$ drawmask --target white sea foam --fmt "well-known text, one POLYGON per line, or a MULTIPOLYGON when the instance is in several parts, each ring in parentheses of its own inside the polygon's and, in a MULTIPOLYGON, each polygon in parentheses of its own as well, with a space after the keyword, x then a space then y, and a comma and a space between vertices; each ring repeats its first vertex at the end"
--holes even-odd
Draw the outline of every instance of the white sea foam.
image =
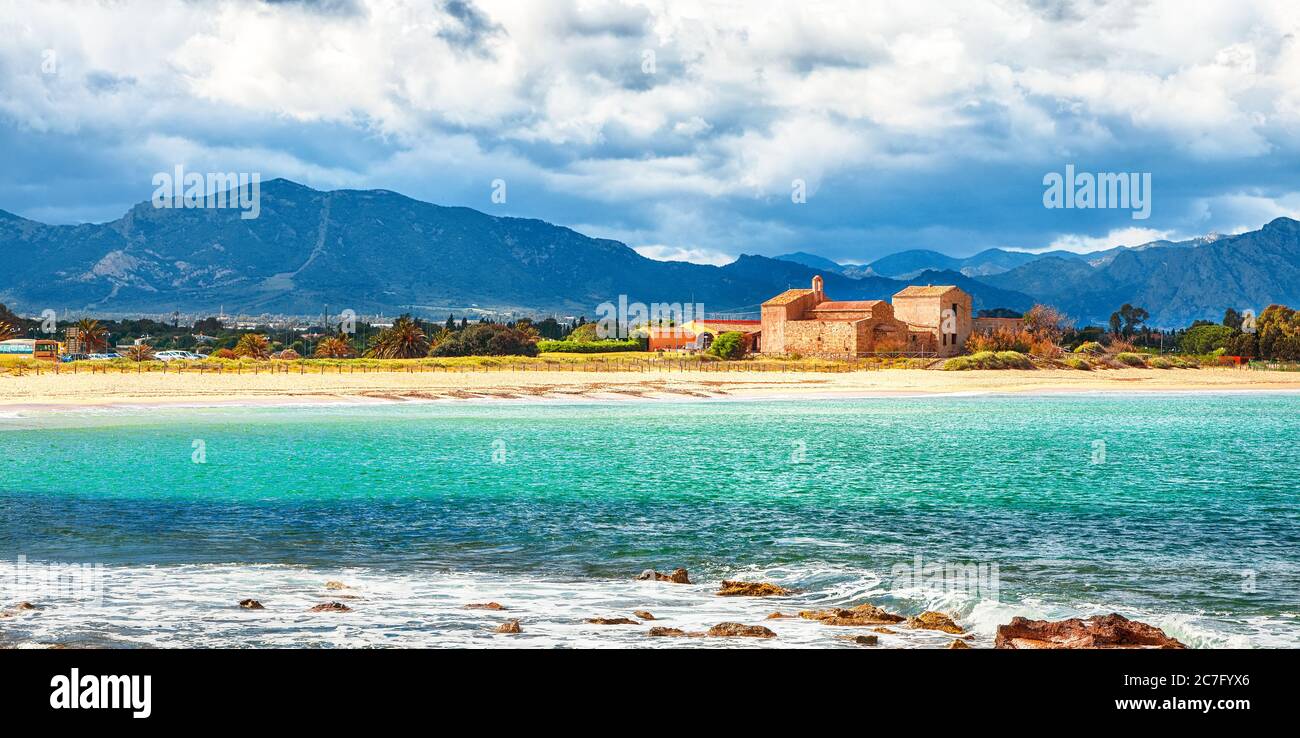
MULTIPOLYGON (((716 580, 686 585, 618 579, 565 580, 491 574, 234 565, 106 567, 100 606, 52 592, 29 597, 41 609, 0 620, 0 642, 21 648, 57 643, 92 646, 216 647, 857 647, 834 637, 872 632, 867 628, 827 626, 798 618, 766 620, 774 610, 793 615, 802 609, 844 606, 869 601, 906 615, 930 609, 951 613, 974 634, 973 647, 991 647, 997 626, 1016 616, 1056 618, 1094 615, 1118 610, 1129 617, 1151 623, 1193 647, 1300 646, 1296 617, 1214 618, 1202 615, 1142 613, 1091 602, 1068 606, 1034 600, 1013 603, 971 598, 938 591, 890 591, 880 576, 831 566, 737 570, 729 578, 769 581, 798 589, 793 596, 778 598, 718 597, 716 580), (761 624, 777 632, 777 639, 646 637, 651 625, 701 632, 722 621, 761 624), (604 626, 585 623, 589 617, 636 617, 633 610, 649 610, 657 618, 637 626, 604 626), (337 600, 354 609, 349 613, 311 613, 311 606, 337 600), (521 635, 493 634, 494 626, 515 618, 521 620, 521 635), (464 605, 492 601, 505 605, 505 611, 469 610, 464 605), (265 610, 241 610, 239 600, 259 599, 265 610), (331 592, 323 586, 328 579, 345 582, 350 588, 331 592)), ((953 638, 945 633, 910 629, 900 624, 879 637, 881 647, 934 648, 946 646, 953 638)), ((0 562, 0 582, 10 573, 0 562)))

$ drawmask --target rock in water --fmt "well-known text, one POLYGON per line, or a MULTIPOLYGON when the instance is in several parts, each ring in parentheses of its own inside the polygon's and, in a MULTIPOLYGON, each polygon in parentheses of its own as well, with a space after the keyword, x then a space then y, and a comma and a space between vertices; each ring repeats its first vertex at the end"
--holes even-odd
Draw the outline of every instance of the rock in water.
POLYGON ((684 637, 688 635, 685 631, 676 628, 666 627, 652 627, 647 633, 648 636, 661 637, 684 637))
POLYGON ((344 604, 339 602, 330 602, 328 603, 323 603, 315 606, 309 611, 314 612, 334 612, 341 613, 350 612, 351 608, 344 604))
POLYGON ((775 638, 776 634, 765 626, 747 625, 730 622, 725 622, 714 626, 707 631, 707 636, 718 637, 744 637, 775 638))
POLYGON ((1168 636, 1159 628, 1113 613, 1084 619, 1074 618, 1061 621, 1032 620, 1016 616, 1009 624, 998 626, 995 642, 995 649, 1042 649, 1161 648, 1176 649, 1187 648, 1184 644, 1168 636))
POLYGON ((665 575, 651 569, 645 570, 635 578, 642 581, 663 581, 682 584, 691 584, 687 570, 683 568, 677 568, 671 574, 665 575))
POLYGON ((878 643, 878 636, 874 635, 844 635, 835 637, 838 639, 845 640, 858 645, 871 646, 876 646, 878 643))
POLYGON ((590 618, 584 621, 591 624, 604 625, 639 625, 639 622, 626 618, 590 618))
POLYGON ((654 615, 648 611, 644 610, 634 610, 634 615, 644 620, 656 620, 654 615))
POLYGON ((800 612, 799 617, 812 620, 816 620, 828 625, 847 626, 861 626, 891 624, 905 620, 902 616, 894 615, 874 606, 867 604, 848 609, 844 608, 834 608, 823 610, 809 610, 800 612))
POLYGON ((969 649, 971 648, 965 641, 957 639, 953 639, 946 648, 951 649, 969 649))
POLYGON ((771 596, 783 596, 791 594, 788 590, 773 584, 767 583, 728 581, 724 580, 717 594, 721 596, 754 596, 758 597, 771 596))
POLYGON ((496 633, 511 634, 522 633, 519 620, 515 619, 512 619, 498 626, 495 630, 496 633))
POLYGON ((341 590, 350 588, 349 586, 339 581, 330 580, 325 583, 325 589, 330 590, 341 590))
POLYGON ((27 601, 21 601, 8 610, 0 611, 0 618, 6 618, 13 617, 21 613, 37 610, 39 608, 27 601))
POLYGON ((907 619, 907 625, 912 628, 931 630, 937 630, 952 634, 963 634, 963 629, 952 621, 950 617, 944 614, 932 611, 926 611, 917 616, 907 619))
POLYGON ((767 615, 765 619, 787 619, 792 617, 791 615, 785 614, 781 612, 777 611, 767 615))
POLYGON ((483 603, 471 603, 464 606, 465 609, 500 610, 508 609, 494 601, 493 602, 483 603))
POLYGON ((265 609, 263 605, 258 601, 254 599, 247 599, 239 601, 239 606, 244 609, 257 610, 265 609))

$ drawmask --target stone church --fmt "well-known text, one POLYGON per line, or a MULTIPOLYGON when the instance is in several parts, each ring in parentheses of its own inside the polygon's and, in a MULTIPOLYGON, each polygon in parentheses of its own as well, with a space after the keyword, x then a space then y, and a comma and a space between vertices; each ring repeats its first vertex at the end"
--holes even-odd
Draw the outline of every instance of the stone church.
POLYGON ((790 289, 763 303, 761 307, 761 353, 781 355, 796 354, 812 356, 855 356, 883 352, 922 353, 940 356, 952 356, 962 353, 973 326, 971 296, 955 286, 910 286, 893 295, 892 303, 881 300, 849 301, 829 301, 824 293, 822 276, 812 278, 811 289, 790 289))

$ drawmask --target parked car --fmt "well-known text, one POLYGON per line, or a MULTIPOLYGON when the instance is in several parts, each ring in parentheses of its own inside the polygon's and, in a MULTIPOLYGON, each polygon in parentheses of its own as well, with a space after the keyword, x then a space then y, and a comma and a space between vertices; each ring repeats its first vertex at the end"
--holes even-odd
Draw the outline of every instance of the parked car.
POLYGON ((88 360, 90 356, 89 354, 81 353, 75 354, 65 354, 61 356, 59 360, 64 363, 77 361, 88 360))
POLYGON ((87 360, 111 360, 121 358, 120 354, 114 353, 96 353, 87 355, 87 360))

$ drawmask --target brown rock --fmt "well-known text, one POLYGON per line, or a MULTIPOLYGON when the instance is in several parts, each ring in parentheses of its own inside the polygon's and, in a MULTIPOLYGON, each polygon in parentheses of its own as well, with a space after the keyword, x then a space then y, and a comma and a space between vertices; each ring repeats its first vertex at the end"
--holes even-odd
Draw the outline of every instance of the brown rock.
POLYGON ((652 627, 647 633, 648 636, 661 637, 684 637, 688 635, 685 631, 676 628, 666 627, 652 627))
POLYGON ((683 568, 677 568, 671 574, 665 575, 651 569, 644 570, 636 579, 644 581, 663 581, 682 584, 691 584, 687 570, 683 568))
POLYGON ((505 622, 498 626, 495 630, 496 633, 509 634, 514 634, 521 633, 520 622, 516 618, 505 622))
POLYGON ((951 649, 970 649, 971 647, 963 640, 957 639, 953 639, 946 648, 951 649))
POLYGON ((633 614, 643 620, 656 620, 655 616, 648 611, 644 610, 636 610, 633 614))
POLYGON ((773 596, 785 596, 791 593, 787 590, 774 584, 733 581, 727 581, 723 580, 718 596, 754 596, 758 597, 773 596))
POLYGON ((0 611, 0 618, 6 618, 13 617, 21 613, 40 609, 28 601, 22 601, 7 610, 0 611))
POLYGON ((483 603, 471 603, 464 606, 464 609, 496 610, 496 611, 508 609, 494 601, 493 602, 483 603))
POLYGON ((332 580, 326 582, 324 586, 326 590, 339 590, 348 589, 351 587, 341 582, 332 580))
POLYGON ((257 610, 265 609, 263 605, 258 601, 254 599, 247 599, 239 601, 239 606, 244 609, 257 610))
POLYGON ((887 612, 871 605, 861 605, 854 608, 833 608, 822 610, 809 610, 800 612, 799 617, 812 620, 816 620, 828 625, 847 626, 862 626, 890 624, 902 621, 902 617, 887 612))
POLYGON ((945 614, 932 611, 925 611, 919 615, 907 619, 907 625, 912 628, 931 630, 937 630, 951 634, 961 634, 965 631, 956 624, 945 614))
POLYGON ((793 616, 783 613, 779 612, 774 612, 768 615, 765 619, 787 619, 793 617, 793 616))
POLYGON ((878 636, 874 635, 867 635, 848 635, 836 636, 837 639, 849 641, 858 645, 870 646, 874 646, 878 645, 878 636))
POLYGON ((584 621, 591 624, 604 625, 639 625, 639 622, 626 618, 590 618, 584 621))
POLYGON ((1074 618, 1061 621, 1032 620, 1016 616, 1009 624, 998 626, 994 648, 1005 649, 1044 649, 1158 648, 1181 649, 1187 646, 1168 636, 1160 629, 1145 623, 1129 620, 1117 613, 1084 619, 1074 618))
POLYGON ((709 629, 706 635, 714 637, 746 637, 773 638, 777 635, 765 626, 747 625, 730 622, 724 622, 709 629))
POLYGON ((342 603, 338 602, 330 602, 328 603, 323 603, 315 606, 309 611, 314 612, 335 612, 340 613, 349 612, 353 609, 342 603))
POLYGON ((887 627, 877 627, 872 629, 874 632, 882 634, 897 634, 897 632, 887 627))

